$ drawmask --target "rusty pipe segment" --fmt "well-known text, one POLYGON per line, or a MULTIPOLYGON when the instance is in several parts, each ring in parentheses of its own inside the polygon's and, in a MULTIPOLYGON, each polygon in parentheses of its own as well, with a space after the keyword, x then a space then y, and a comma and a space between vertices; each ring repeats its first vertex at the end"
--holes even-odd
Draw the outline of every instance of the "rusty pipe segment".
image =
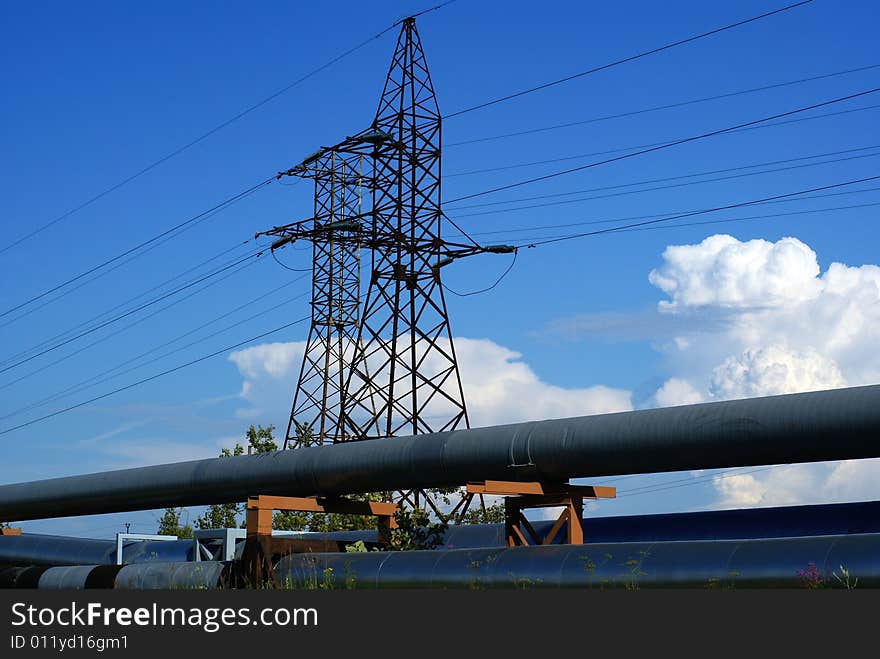
POLYGON ((880 384, 871 386, 523 423, 242 456, 191 461, 0 486, 0 522, 239 501, 255 493, 295 496, 332 496, 360 492, 455 486, 477 480, 562 481, 569 478, 880 457, 880 384))

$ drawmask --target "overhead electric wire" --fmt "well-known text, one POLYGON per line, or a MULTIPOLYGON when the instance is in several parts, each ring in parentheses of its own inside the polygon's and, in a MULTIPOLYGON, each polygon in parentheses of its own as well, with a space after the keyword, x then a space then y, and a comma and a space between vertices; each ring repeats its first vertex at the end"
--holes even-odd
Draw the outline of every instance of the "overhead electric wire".
POLYGON ((614 227, 533 242, 526 246, 535 247, 543 245, 613 232, 636 227, 644 226, 697 215, 754 205, 824 190, 834 189, 869 181, 880 180, 880 175, 869 177, 836 183, 799 191, 777 195, 760 199, 741 202, 674 215, 669 217, 650 220, 622 226, 614 227))
POLYGON ((248 268, 255 264, 257 260, 248 260, 241 265, 227 272, 217 279, 213 279, 203 286, 176 300, 142 317, 138 318, 132 322, 89 343, 53 361, 5 383, 0 386, 0 390, 5 389, 31 377, 52 368, 69 359, 137 326, 158 315, 180 304, 248 268))
POLYGON ((709 220, 705 221, 656 226, 637 227, 628 229, 622 229, 618 232, 643 231, 680 228, 694 226, 701 226, 761 219, 786 217, 799 215, 821 213, 868 208, 872 208, 880 206, 880 202, 860 204, 846 206, 795 211, 758 216, 731 218, 720 220, 709 220))
POLYGON ((880 149, 880 144, 833 151, 762 162, 719 169, 638 181, 627 183, 588 188, 564 192, 552 193, 499 201, 487 202, 456 207, 457 210, 495 206, 522 201, 529 201, 553 198, 593 192, 597 192, 684 179, 717 174, 734 172, 768 166, 813 160, 819 158, 880 149))
MULTIPOLYGON (((692 181, 682 182, 631 190, 612 192, 606 194, 551 201, 507 208, 500 208, 456 215, 457 218, 463 218, 490 215, 579 203, 590 201, 633 195, 691 186, 739 179, 802 169, 880 156, 880 152, 876 153, 857 155, 816 162, 735 174, 692 181)), ((645 184, 650 182, 627 184, 616 186, 605 186, 609 189, 645 184)), ((565 195, 578 194, 576 191, 544 196, 544 198, 565 195)), ((669 177, 660 181, 704 175, 705 174, 695 174, 690 176, 676 177, 669 177)), ((504 203, 514 203, 521 200, 510 200, 504 203)))
POLYGON ((460 232, 461 236, 465 237, 468 240, 474 245, 478 247, 481 246, 472 237, 472 236, 451 218, 441 209, 440 214, 456 229, 460 232))
POLYGON ((116 255, 64 281, 36 295, 21 303, 0 312, 1 318, 38 300, 115 262, 157 241, 171 233, 179 229, 195 222, 206 216, 245 198, 275 180, 274 175, 254 185, 208 209, 116 255))
MULTIPOLYGON (((84 321, 78 323, 64 331, 58 333, 10 356, 0 360, 0 367, 21 357, 37 351, 43 347, 70 336, 84 328, 92 325, 111 315, 118 310, 129 308, 132 304, 167 285, 176 281, 234 250, 234 248, 225 250, 145 290, 84 321)), ((259 245, 241 257, 236 257, 221 264, 221 268, 227 265, 237 263, 239 259, 253 256, 263 251, 263 246, 259 245)), ((236 246, 238 247, 251 241, 246 241, 236 246)))
MULTIPOLYGON (((657 231, 696 226, 702 226, 724 224, 756 220, 774 219, 821 213, 826 213, 875 207, 880 206, 880 201, 860 204, 774 213, 694 222, 685 222, 673 224, 661 224, 650 226, 644 226, 615 230, 607 233, 612 234, 643 231, 657 231)), ((558 237, 555 235, 542 235, 519 238, 528 244, 548 238, 558 237)), ((658 217, 656 216, 642 216, 646 217, 658 217)))
MULTIPOLYGON (((104 376, 128 365, 181 340, 186 337, 191 335, 260 301, 301 280, 305 276, 300 276, 275 288, 210 320, 176 337, 126 360, 87 379, 72 386, 77 387, 104 376)), ((303 295, 299 295, 280 303, 275 308, 295 299, 299 299, 303 295)), ((233 327, 229 325, 226 329, 233 327)))
POLYGON ((555 80, 456 111, 443 118, 452 118, 555 86, 595 73, 677 47, 778 14, 810 3, 813 0, 802 0, 802 1, 785 6, 778 9, 729 24, 639 53, 555 80))
MULTIPOLYGON (((499 235, 506 236, 510 234, 541 230, 559 229, 580 226, 585 226, 654 218, 666 218, 684 212, 692 211, 670 211, 662 213, 601 219, 595 219, 555 224, 522 226, 476 232, 472 235, 478 236, 499 235)), ((831 197, 856 195, 880 190, 880 187, 871 187, 862 189, 812 195, 779 200, 773 200, 754 205, 789 203, 831 197)))
POLYGON ((199 278, 163 294, 136 307, 98 324, 73 336, 58 342, 41 350, 35 354, 0 368, 0 374, 7 372, 36 358, 53 351, 70 343, 84 337, 157 303, 193 286, 230 269, 253 258, 259 258, 262 252, 252 255, 246 256, 233 263, 217 269, 199 278))
POLYGON ((696 485, 706 484, 713 481, 727 478, 739 475, 744 475, 762 472, 789 465, 772 465, 743 471, 739 469, 727 470, 714 474, 710 474, 692 477, 688 479, 681 479, 664 484, 655 486, 646 486, 646 488, 634 488, 630 490, 625 490, 618 494, 616 498, 624 498, 630 496, 635 496, 696 485))
MULTIPOLYGON (((671 144, 672 140, 663 141, 574 155, 507 165, 465 171, 442 176, 446 178, 468 176, 554 163, 614 153, 620 153, 644 148, 671 144)), ((752 126, 730 131, 725 134, 735 134, 739 132, 758 130, 805 122, 848 114, 876 109, 880 108, 880 104, 874 104, 863 107, 850 109, 769 123, 752 126)))
POLYGON ((448 143, 444 143, 442 147, 447 148, 532 134, 600 122, 682 107, 717 100, 770 90, 869 70, 877 68, 880 64, 872 64, 855 68, 762 86, 683 101, 619 113, 536 128, 448 143))
MULTIPOLYGON (((72 287, 61 291, 57 296, 44 300, 39 304, 30 308, 0 324, 0 328, 8 326, 40 310, 98 279, 105 276, 164 243, 179 234, 174 234, 140 252, 136 253, 121 261, 106 270, 102 271, 72 287)), ((195 269, 211 261, 221 257, 246 245, 250 240, 238 241, 235 246, 231 247, 189 270, 195 269)), ((159 284, 153 290, 164 284, 159 284)))
POLYGON ((732 126, 684 138, 671 142, 615 157, 520 181, 451 199, 446 203, 453 203, 527 185, 595 167, 661 150, 666 148, 692 142, 780 118, 860 97, 880 91, 878 87, 845 96, 802 107, 732 126))
MULTIPOLYGON (((0 248, 0 254, 4 253, 92 204, 196 145, 235 122, 272 101, 381 37, 401 22, 397 21, 384 29, 333 58, 324 64, 312 70, 280 89, 219 124, 185 144, 116 183, 78 205, 10 243, 0 248)), ((417 16, 440 9, 456 0, 448 1, 413 14, 417 16)))
POLYGON ((276 250, 270 249, 271 254, 273 259, 277 264, 286 269, 290 271, 297 272, 305 273, 313 271, 311 267, 307 268, 295 268, 288 266, 281 261, 279 259, 276 254, 276 250))
POLYGON ((13 417, 92 388, 164 359, 274 311, 309 294, 309 290, 277 303, 270 307, 184 345, 162 354, 150 361, 125 368, 124 367, 180 340, 270 295, 299 280, 295 279, 261 296, 187 332, 103 371, 40 400, 0 416, 0 421, 13 417))
POLYGON ((131 389, 217 356, 284 330, 306 321, 311 318, 305 317, 234 344, 153 375, 89 399, 6 429, 0 430, 0 435, 4 435, 85 406, 92 403, 131 389))
POLYGON ((515 265, 517 260, 518 251, 516 249, 513 253, 513 257, 509 265, 493 284, 485 288, 464 293, 457 292, 443 283, 443 288, 454 295, 461 297, 467 297, 485 293, 494 289, 502 282, 511 271, 515 265))
POLYGON ((436 11, 445 7, 457 1, 458 0, 447 0, 444 2, 439 4, 425 9, 412 14, 408 14, 404 19, 401 19, 392 24, 392 25, 389 29, 395 27, 401 23, 408 18, 416 18, 419 16, 436 11))

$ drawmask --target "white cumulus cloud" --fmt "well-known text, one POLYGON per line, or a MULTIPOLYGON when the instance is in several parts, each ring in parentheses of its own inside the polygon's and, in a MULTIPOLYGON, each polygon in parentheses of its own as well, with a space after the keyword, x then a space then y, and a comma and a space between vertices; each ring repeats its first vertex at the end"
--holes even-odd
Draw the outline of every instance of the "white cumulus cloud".
MULTIPOLYGON (((697 244, 668 246, 663 253, 661 265, 649 273, 649 281, 668 296, 657 305, 661 315, 682 318, 675 336, 664 346, 671 376, 654 395, 652 402, 662 405, 762 396, 870 384, 880 381, 880 358, 875 348, 880 337, 880 268, 874 265, 852 266, 834 262, 822 273, 815 250, 796 238, 740 241, 729 235, 714 235, 697 244)), ((775 505, 821 501, 840 501, 880 497, 880 461, 849 461, 819 465, 791 465, 752 474, 732 474, 714 481, 723 506, 775 505)))
POLYGON ((820 287, 816 279, 819 271, 815 252, 796 238, 784 238, 775 243, 764 240, 739 241, 732 236, 719 234, 707 238, 697 245, 669 245, 663 253, 664 265, 649 274, 649 281, 670 296, 672 300, 659 302, 662 310, 674 311, 686 307, 714 306, 732 308, 756 308, 785 306, 815 297, 820 287))
POLYGON ((654 402, 657 407, 668 407, 680 405, 694 404, 704 402, 705 396, 687 381, 682 379, 673 377, 668 379, 654 394, 654 402))
POLYGON ((756 349, 747 349, 740 354, 730 356, 713 370, 710 391, 713 398, 724 399, 743 398, 828 389, 844 386, 845 382, 835 362, 823 356, 811 348, 800 351, 790 350, 776 344, 756 349))
MULTIPOLYGON (((486 339, 473 339, 461 337, 455 340, 455 348, 471 425, 475 427, 532 420, 632 410, 630 391, 603 386, 572 388, 561 387, 541 380, 519 353, 486 339)), ((229 358, 238 368, 244 379, 241 390, 241 398, 250 404, 239 411, 239 417, 274 423, 279 428, 286 426, 293 394, 305 345, 301 342, 263 344, 232 353, 229 358)))
POLYGON ((624 411, 632 408, 629 391, 603 386, 595 386, 580 388, 565 388, 542 381, 518 353, 487 339, 459 338, 455 342, 465 393, 472 425, 482 426, 530 420, 624 411))

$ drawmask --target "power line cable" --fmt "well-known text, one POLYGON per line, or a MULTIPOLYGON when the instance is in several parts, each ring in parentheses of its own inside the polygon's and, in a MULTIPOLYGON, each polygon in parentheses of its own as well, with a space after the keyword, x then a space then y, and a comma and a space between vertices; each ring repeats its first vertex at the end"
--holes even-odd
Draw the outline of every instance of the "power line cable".
MULTIPOLYGON (((0 361, 0 367, 21 357, 37 351, 43 347, 63 339, 112 315, 116 310, 131 308, 130 305, 147 296, 154 291, 160 290, 167 285, 174 282, 199 269, 211 262, 225 255, 238 247, 225 250, 200 263, 190 267, 174 276, 135 295, 94 316, 48 338, 43 340, 0 361)), ((220 267, 237 263, 240 258, 253 256, 262 251, 263 247, 259 245, 241 257, 236 257, 223 263, 220 267)))
POLYGON ((395 22, 389 29, 395 27, 403 22, 407 18, 416 18, 422 15, 436 11, 445 7, 457 1, 458 0, 448 0, 442 3, 425 9, 417 12, 413 14, 408 14, 408 16, 395 22))
POLYGON ((45 354, 53 351, 70 343, 93 333, 98 330, 127 317, 189 288, 251 259, 258 258, 263 253, 258 253, 240 259, 234 263, 227 265, 179 287, 92 327, 42 350, 35 354, 17 361, 0 369, 0 374, 4 373, 45 354))
POLYGON ((618 231, 635 227, 643 226, 691 216, 743 207, 792 197, 818 191, 828 190, 875 180, 880 180, 880 176, 872 176, 813 188, 764 198, 731 204, 675 215, 668 217, 645 221, 627 225, 603 229, 534 242, 527 246, 533 247, 585 237, 618 231))
POLYGON ((678 108, 701 103, 760 92, 865 71, 877 68, 880 64, 871 64, 864 66, 767 85, 672 103, 668 104, 586 119, 524 130, 454 142, 443 144, 444 148, 448 148, 550 131, 633 116, 665 110, 678 108))
POLYGON ((671 142, 630 153, 529 179, 516 182, 455 198, 446 203, 452 203, 482 196, 550 179, 563 175, 585 170, 594 167, 615 162, 667 148, 715 136, 724 133, 765 122, 860 97, 880 91, 879 87, 784 112, 732 126, 684 138, 671 142))
POLYGON ((465 205, 455 207, 455 210, 462 210, 497 206, 522 201, 530 201, 554 198, 586 193, 607 191, 643 185, 740 171, 821 158, 862 152, 880 148, 880 144, 857 147, 828 152, 816 153, 808 155, 762 162, 725 168, 664 177, 590 188, 585 188, 564 192, 557 192, 518 198, 465 205))
MULTIPOLYGON (((30 308, 0 324, 0 328, 10 325, 34 313, 59 300, 104 276, 108 275, 114 271, 164 243, 179 234, 174 234, 140 252, 136 253, 121 261, 106 270, 102 271, 70 288, 63 290, 56 296, 44 300, 39 304, 30 308)), ((239 249, 251 241, 249 240, 237 242, 234 246, 227 249, 204 262, 190 269, 195 269, 204 265, 209 262, 239 249)), ((163 283, 150 290, 160 287, 163 283)))
MULTIPOLYGON (((657 218, 666 218, 684 212, 692 211, 670 211, 664 213, 601 219, 595 219, 547 225, 536 225, 521 227, 514 227, 488 231, 474 232, 475 236, 502 235, 506 236, 513 233, 519 233, 540 230, 558 229, 592 225, 611 224, 617 222, 657 218)), ((831 197, 856 195, 880 190, 880 187, 871 187, 863 189, 812 195, 787 199, 769 201, 754 205, 789 203, 831 197)))
MULTIPOLYGON (((732 223, 755 220, 770 219, 831 212, 869 208, 880 206, 880 202, 872 202, 852 205, 765 214, 703 221, 638 227, 617 230, 610 232, 615 234, 628 232, 668 230, 678 228, 732 223)), ((553 238, 559 236, 557 235, 532 236, 525 238, 518 238, 528 244, 548 238, 553 238)), ((655 215, 641 217, 660 217, 655 215)), ((801 201, 797 199, 793 201, 801 201)))
POLYGON ((219 335, 269 313, 273 312, 290 303, 306 296, 309 292, 301 293, 276 304, 269 308, 259 312, 175 349, 164 353, 147 362, 124 368, 124 367, 180 340, 241 309, 262 299, 295 282, 295 280, 283 285, 236 309, 175 338, 116 365, 40 400, 1 416, 0 420, 4 420, 27 412, 53 402, 87 390, 162 360, 170 356, 204 342, 219 335))
MULTIPOLYGON (((508 165, 464 171, 442 176, 446 178, 476 175, 507 170, 581 159, 590 157, 631 151, 648 147, 666 145, 671 144, 670 140, 663 141, 574 155, 508 165)), ((757 125, 729 131, 731 135, 741 132, 766 129, 844 115, 880 108, 880 103, 862 107, 804 117, 757 125)))
POLYGON ((47 370, 79 354, 107 341, 116 336, 123 333, 144 322, 184 302, 246 269, 256 264, 257 260, 249 260, 218 278, 213 279, 203 286, 176 300, 150 313, 71 352, 51 362, 29 372, 0 386, 0 390, 5 389, 31 377, 47 370))
POLYGON ((643 231, 680 228, 694 226, 699 226, 746 221, 753 220, 785 217, 809 214, 823 213, 866 208, 871 208, 880 206, 879 202, 843 206, 777 213, 758 216, 754 216, 734 218, 729 218, 721 220, 712 220, 657 226, 636 227, 629 229, 621 229, 619 233, 634 231, 643 231))
POLYGON ((457 292, 443 283, 443 288, 449 292, 459 297, 467 297, 485 293, 494 289, 502 282, 511 271, 515 265, 517 258, 518 252, 516 249, 513 253, 513 257, 509 265, 493 284, 485 288, 464 293, 457 292))
MULTIPOLYGON (((552 201, 500 209, 486 210, 458 215, 457 218, 463 218, 490 215, 557 206, 645 193, 738 179, 796 170, 869 158, 875 158, 880 156, 879 152, 876 153, 856 155, 811 163, 802 164, 723 176, 650 187, 634 190, 611 192, 606 194, 552 201)), ((617 186, 609 186, 605 189, 643 184, 648 182, 617 186)), ((576 192, 554 194, 547 197, 577 194, 576 192)), ((689 178, 685 177, 672 177, 658 180, 669 180, 677 178, 689 178)), ((505 203, 514 203, 522 200, 510 200, 505 203)), ((702 175, 698 174, 689 177, 702 175)))
POLYGON ((773 465, 744 471, 740 469, 727 470, 719 473, 693 477, 670 482, 660 486, 648 486, 652 489, 635 488, 620 493, 616 498, 624 498, 630 496, 636 496, 696 485, 701 485, 715 480, 719 480, 740 475, 744 475, 762 472, 788 465, 773 465))
POLYGON ((224 208, 252 194, 274 180, 274 176, 264 180, 229 198, 207 210, 200 213, 123 252, 64 281, 0 313, 1 318, 38 300, 115 262, 155 242, 179 229, 195 222, 207 215, 224 208))
POLYGON ((441 208, 440 214, 456 229, 460 232, 460 235, 464 237, 468 240, 474 245, 478 247, 480 246, 472 237, 472 236, 459 225, 455 221, 452 217, 451 219, 441 208))
POLYGON ((472 106, 457 111, 445 116, 447 119, 468 113, 568 82, 588 75, 643 58, 729 30, 808 4, 813 0, 803 0, 768 12, 683 39, 646 51, 571 75, 472 106))
MULTIPOLYGON (((66 393, 76 387, 80 387, 141 359, 163 348, 173 344, 223 319, 228 317, 249 306, 256 303, 301 280, 304 277, 298 277, 237 307, 172 339, 141 353, 97 374, 75 384, 59 393, 66 393)), ((293 299, 297 299, 302 296, 297 297, 279 304, 280 307, 293 299)), ((44 402, 50 399, 43 399, 40 403, 44 402)))
POLYGON ((231 345, 203 356, 124 386, 70 406, 0 431, 1 436, 85 406, 92 403, 131 389, 199 363, 284 330, 306 321, 310 318, 305 317, 231 345))
POLYGON ((295 268, 288 266, 279 260, 275 249, 269 249, 273 259, 277 264, 286 269, 290 271, 297 272, 307 273, 312 271, 312 268, 295 268))

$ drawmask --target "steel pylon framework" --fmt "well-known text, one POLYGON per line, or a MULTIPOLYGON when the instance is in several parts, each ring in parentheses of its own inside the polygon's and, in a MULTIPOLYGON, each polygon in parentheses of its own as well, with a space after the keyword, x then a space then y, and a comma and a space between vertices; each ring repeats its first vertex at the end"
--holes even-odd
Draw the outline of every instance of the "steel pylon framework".
MULTIPOLYGON (((441 115, 414 18, 404 19, 375 118, 369 128, 331 147, 323 147, 298 165, 280 174, 312 178, 315 183, 315 217, 261 233, 279 237, 273 244, 273 251, 301 238, 313 242, 312 326, 295 395, 285 446, 293 447, 453 430, 470 426, 441 279, 441 268, 458 258, 486 252, 510 253, 512 246, 481 246, 472 241, 452 242, 441 239, 441 115), (364 301, 361 307, 360 250, 370 250, 370 271, 364 301)), ((415 507, 425 502, 439 512, 424 492, 402 492, 399 497, 415 507)))
POLYGON ((363 156, 348 157, 344 154, 332 151, 319 155, 296 174, 314 179, 314 217, 309 221, 288 229, 288 237, 312 238, 312 278, 311 323, 285 439, 285 447, 317 445, 347 440, 341 415, 343 395, 349 363, 359 326, 360 302, 360 223, 357 218, 362 217, 366 182, 363 173, 363 156))
POLYGON ((346 388, 348 403, 345 412, 345 427, 365 438, 415 434, 468 427, 467 413, 438 264, 448 246, 441 239, 441 118, 429 71, 414 20, 406 19, 402 27, 372 129, 390 137, 374 146, 371 273, 359 333, 360 339, 346 388))

